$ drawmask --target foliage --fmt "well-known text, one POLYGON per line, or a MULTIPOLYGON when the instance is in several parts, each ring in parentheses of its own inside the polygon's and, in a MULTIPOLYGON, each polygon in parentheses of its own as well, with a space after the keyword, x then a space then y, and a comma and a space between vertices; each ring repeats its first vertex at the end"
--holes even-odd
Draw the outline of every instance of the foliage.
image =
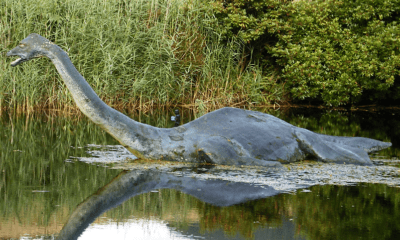
POLYGON ((263 36, 268 30, 268 23, 274 11, 277 11, 281 5, 290 2, 285 0, 282 1, 278 0, 252 0, 248 1, 244 0, 216 0, 210 3, 210 5, 215 12, 219 23, 215 26, 216 28, 220 27, 219 32, 223 35, 228 37, 239 36, 246 42, 248 42, 256 40, 263 36))
POLYGON ((254 48, 258 49, 265 48, 262 57, 266 64, 271 64, 280 69, 280 81, 285 83, 286 90, 296 99, 322 99, 326 105, 335 106, 359 101, 364 93, 370 94, 368 97, 372 100, 386 98, 387 93, 396 91, 395 95, 389 96, 396 99, 400 97, 395 80, 399 78, 400 70, 400 56, 399 51, 400 35, 399 22, 400 0, 364 0, 346 1, 334 0, 298 1, 291 3, 291 1, 232 0, 224 1, 217 0, 211 4, 217 13, 220 24, 227 26, 227 30, 222 33, 228 36, 237 35, 251 43, 254 48))
POLYGON ((198 99, 208 102, 212 99, 215 104, 229 105, 242 101, 246 102, 265 101, 270 100, 258 94, 259 83, 263 81, 259 65, 244 66, 243 43, 238 38, 232 38, 228 45, 220 43, 220 36, 212 29, 204 27, 203 22, 210 22, 214 17, 203 5, 200 0, 172 0, 130 1, 74 0, 62 1, 48 0, 37 2, 22 0, 0 0, 0 46, 2 55, 0 62, 0 106, 14 107, 18 105, 61 108, 65 105, 73 105, 72 100, 54 68, 47 60, 39 60, 13 68, 8 65, 12 59, 5 57, 5 53, 32 32, 38 33, 56 43, 68 53, 73 63, 94 89, 107 103, 142 105, 146 103, 153 105, 192 104, 198 99))

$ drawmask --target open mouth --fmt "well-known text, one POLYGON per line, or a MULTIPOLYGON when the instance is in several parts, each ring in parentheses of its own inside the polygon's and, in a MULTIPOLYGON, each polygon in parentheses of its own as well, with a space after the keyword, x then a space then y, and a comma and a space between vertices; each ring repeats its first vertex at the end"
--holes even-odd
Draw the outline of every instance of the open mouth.
POLYGON ((25 61, 26 61, 26 59, 20 58, 17 59, 11 62, 11 66, 13 66, 13 67, 18 65, 25 61))
POLYGON ((15 48, 13 49, 8 52, 7 52, 6 56, 8 57, 12 57, 13 56, 18 57, 18 58, 10 63, 13 67, 18 65, 28 60, 25 56, 25 54, 20 54, 17 48, 15 48))

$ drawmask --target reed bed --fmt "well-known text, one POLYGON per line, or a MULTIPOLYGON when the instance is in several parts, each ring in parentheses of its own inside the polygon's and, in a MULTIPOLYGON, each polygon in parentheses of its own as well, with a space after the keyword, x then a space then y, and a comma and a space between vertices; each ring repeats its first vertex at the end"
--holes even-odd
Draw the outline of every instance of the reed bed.
POLYGON ((238 39, 222 41, 217 30, 212 28, 215 18, 203 0, 137 0, 133 1, 115 0, 71 0, 63 1, 45 0, 38 2, 23 0, 0 0, 0 18, 0 108, 18 109, 24 111, 36 108, 57 109, 71 108, 74 104, 70 95, 52 64, 48 60, 39 59, 15 68, 10 67, 11 58, 6 58, 6 52, 16 46, 18 42, 31 33, 38 33, 54 42, 68 52, 69 56, 76 67, 105 102, 117 108, 149 108, 162 105, 167 106, 197 106, 201 103, 210 106, 218 107, 242 104, 267 104, 279 98, 281 91, 270 76, 266 78, 258 64, 248 64, 252 51, 245 51, 243 43, 238 39))

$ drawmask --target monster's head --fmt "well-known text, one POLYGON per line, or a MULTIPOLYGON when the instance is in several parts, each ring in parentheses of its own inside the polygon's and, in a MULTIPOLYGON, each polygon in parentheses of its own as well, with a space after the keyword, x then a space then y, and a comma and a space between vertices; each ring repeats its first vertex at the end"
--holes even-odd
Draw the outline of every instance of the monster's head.
POLYGON ((15 66, 21 63, 32 59, 35 58, 43 56, 48 56, 49 58, 49 52, 50 47, 55 46, 54 44, 47 39, 37 34, 33 33, 34 34, 31 34, 26 38, 21 41, 18 46, 11 50, 7 53, 7 56, 18 56, 19 58, 12 62, 11 61, 11 66, 15 66))

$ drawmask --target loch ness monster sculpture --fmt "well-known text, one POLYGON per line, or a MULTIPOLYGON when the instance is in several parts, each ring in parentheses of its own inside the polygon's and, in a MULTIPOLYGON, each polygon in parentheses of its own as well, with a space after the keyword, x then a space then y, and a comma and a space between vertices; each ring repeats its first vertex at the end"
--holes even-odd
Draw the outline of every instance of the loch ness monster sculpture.
POLYGON ((98 96, 74 66, 65 51, 44 37, 33 33, 20 42, 18 46, 8 52, 6 56, 16 56, 20 57, 11 63, 11 67, 37 57, 47 57, 52 61, 72 95, 75 102, 81 111, 91 120, 110 134, 137 157, 147 159, 160 159, 174 161, 208 163, 214 164, 233 165, 281 166, 281 163, 293 162, 310 158, 329 163, 346 163, 364 165, 372 165, 368 153, 390 147, 391 143, 360 137, 343 137, 318 134, 302 128, 297 127, 271 115, 259 112, 232 108, 224 108, 214 111, 186 124, 173 128, 159 128, 137 122, 105 104, 98 96))

